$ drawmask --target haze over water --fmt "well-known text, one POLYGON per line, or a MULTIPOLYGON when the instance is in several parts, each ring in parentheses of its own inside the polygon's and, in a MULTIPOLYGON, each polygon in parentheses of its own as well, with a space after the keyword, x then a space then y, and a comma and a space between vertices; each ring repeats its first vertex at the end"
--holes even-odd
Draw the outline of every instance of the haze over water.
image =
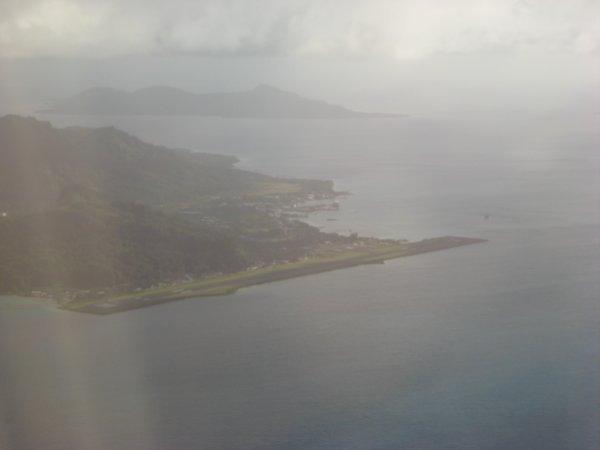
POLYGON ((327 230, 412 240, 448 234, 487 238, 486 243, 253 287, 227 297, 194 299, 103 317, 81 315, 5 300, 0 303, 0 423, 0 448, 65 448, 352 449, 596 449, 600 444, 600 282, 600 166, 597 116, 497 115, 348 121, 234 120, 183 118, 45 116, 56 125, 114 125, 153 143, 239 156, 241 167, 274 175, 335 179, 337 189, 351 192, 340 200, 340 212, 324 212, 307 219, 327 230))

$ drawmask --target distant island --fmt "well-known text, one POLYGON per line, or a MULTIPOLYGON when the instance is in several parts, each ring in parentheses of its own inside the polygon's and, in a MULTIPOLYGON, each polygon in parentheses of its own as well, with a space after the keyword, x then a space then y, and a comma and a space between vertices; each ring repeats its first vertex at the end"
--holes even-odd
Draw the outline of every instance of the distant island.
POLYGON ((112 127, 94 129, 78 127, 58 129, 46 122, 12 115, 0 119, 0 293, 53 299, 62 309, 98 314, 107 314, 190 297, 228 294, 246 286, 364 264, 380 263, 388 259, 483 242, 479 239, 452 236, 412 242, 322 232, 300 220, 312 211, 338 209, 338 195, 331 181, 278 178, 237 169, 235 158, 152 145, 112 127))
POLYGON ((91 88, 71 97, 53 102, 50 108, 41 112, 56 114, 114 115, 174 115, 207 116, 227 118, 285 118, 308 119, 336 119, 396 117, 400 115, 359 112, 318 100, 307 99, 297 94, 285 91, 269 85, 258 85, 252 90, 240 92, 196 94, 172 87, 154 86, 130 92, 104 87, 91 88))

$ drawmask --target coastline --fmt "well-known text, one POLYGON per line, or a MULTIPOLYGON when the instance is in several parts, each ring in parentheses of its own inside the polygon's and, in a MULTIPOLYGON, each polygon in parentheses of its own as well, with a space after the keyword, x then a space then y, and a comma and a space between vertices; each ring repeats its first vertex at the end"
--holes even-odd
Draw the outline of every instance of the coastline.
POLYGON ((107 315, 130 310, 142 308, 173 301, 199 297, 230 295, 245 287, 362 265, 383 263, 387 260, 485 242, 485 239, 450 236, 444 236, 415 242, 395 241, 377 241, 367 247, 344 252, 335 252, 317 257, 311 257, 299 262, 283 263, 252 270, 227 274, 212 278, 161 288, 151 289, 110 298, 73 302, 58 306, 62 310, 100 315, 107 315))
POLYGON ((0 307, 23 309, 33 307, 58 308, 60 307, 59 303, 56 299, 44 297, 21 296, 12 294, 8 294, 4 295, 0 295, 0 307))

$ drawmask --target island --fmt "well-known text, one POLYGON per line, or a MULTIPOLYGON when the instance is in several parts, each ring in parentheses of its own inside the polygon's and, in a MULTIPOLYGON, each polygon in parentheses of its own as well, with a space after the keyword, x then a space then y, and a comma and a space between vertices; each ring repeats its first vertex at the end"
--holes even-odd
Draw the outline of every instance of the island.
POLYGON ((67 98, 53 101, 51 107, 41 112, 53 114, 108 115, 114 114, 123 115, 207 116, 226 118, 279 118, 302 119, 340 119, 401 117, 397 114, 372 113, 355 111, 348 108, 323 101, 306 98, 295 93, 283 90, 273 86, 262 84, 247 91, 197 94, 168 86, 152 86, 129 92, 106 87, 94 87, 67 98))
POLYGON ((449 236, 411 242, 326 232, 302 220, 313 211, 336 211, 345 193, 336 191, 332 181, 277 178, 236 168, 236 157, 152 145, 113 127, 97 128, 70 127, 61 129, 33 118, 6 116, 0 119, 0 248, 0 293, 49 299, 64 310, 97 314, 109 314, 186 298, 230 294, 244 287, 365 264, 382 263, 386 260, 483 242, 479 239, 449 236))

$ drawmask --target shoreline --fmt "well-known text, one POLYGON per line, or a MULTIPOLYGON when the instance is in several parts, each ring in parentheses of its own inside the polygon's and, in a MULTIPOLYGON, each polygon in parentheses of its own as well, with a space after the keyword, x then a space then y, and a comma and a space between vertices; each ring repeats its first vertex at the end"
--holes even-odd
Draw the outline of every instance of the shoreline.
POLYGON ((60 304, 56 299, 44 297, 24 296, 13 294, 2 294, 0 297, 0 306, 21 308, 36 307, 60 308, 60 304))
POLYGON ((244 271, 163 288, 151 289, 115 297, 88 301, 77 301, 59 306, 62 310, 100 315, 107 315, 169 302, 197 297, 230 295, 245 287, 357 266, 359 265, 383 263, 387 260, 480 243, 488 241, 484 239, 450 236, 444 236, 415 242, 393 241, 377 241, 367 247, 344 252, 333 252, 327 255, 308 258, 299 262, 278 264, 249 271, 244 271))

